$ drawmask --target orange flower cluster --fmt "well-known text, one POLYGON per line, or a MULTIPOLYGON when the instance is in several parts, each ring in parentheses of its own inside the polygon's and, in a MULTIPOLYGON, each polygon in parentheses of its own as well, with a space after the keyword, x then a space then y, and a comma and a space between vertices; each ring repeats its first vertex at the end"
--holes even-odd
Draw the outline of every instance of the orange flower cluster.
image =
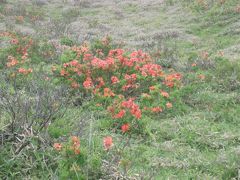
POLYGON ((135 104, 133 100, 135 99, 131 98, 129 100, 125 101, 123 101, 121 105, 123 106, 121 107, 128 109, 132 115, 133 116, 138 119, 142 118, 141 117, 141 111, 138 105, 136 103, 135 104))
POLYGON ((123 124, 121 127, 122 132, 124 133, 128 131, 130 127, 129 123, 125 123, 127 124, 123 124))
POLYGON ((199 76, 198 74, 198 78, 201 80, 204 80, 205 79, 205 75, 201 74, 199 76))
POLYGON ((116 76, 112 76, 111 78, 112 84, 115 84, 120 82, 118 78, 116 76))
POLYGON ((173 107, 172 104, 173 103, 167 102, 166 105, 167 108, 172 108, 173 107))
POLYGON ((174 73, 176 74, 172 74, 165 76, 165 80, 164 84, 169 87, 171 88, 174 87, 175 83, 175 81, 179 81, 182 77, 182 75, 178 73, 174 73))
POLYGON ((113 144, 113 140, 111 136, 106 136, 108 137, 104 137, 103 140, 103 145, 105 150, 110 150, 108 149, 112 148, 113 144))
POLYGON ((18 39, 13 39, 9 42, 12 44, 17 45, 19 43, 18 39))
POLYGON ((146 65, 142 65, 144 66, 140 68, 140 69, 142 76, 146 77, 147 76, 158 77, 162 77, 163 75, 162 69, 160 65, 154 64, 144 64, 146 65))
POLYGON ((110 88, 104 88, 104 95, 102 96, 107 97, 112 97, 116 95, 111 91, 111 89, 110 88))
POLYGON ((83 87, 86 89, 91 89, 93 87, 93 83, 91 78, 89 77, 87 77, 85 81, 83 83, 83 87))
POLYGON ((113 117, 117 119, 120 119, 124 117, 126 113, 126 111, 124 110, 119 110, 121 111, 113 116, 113 117))
POLYGON ((71 140, 72 142, 72 144, 71 149, 75 152, 73 153, 77 155, 80 154, 80 141, 78 137, 74 136, 72 136, 71 140))
POLYGON ((62 150, 62 144, 58 143, 54 143, 53 147, 54 147, 55 150, 60 151, 62 150))
MULTIPOLYGON (((16 37, 16 35, 10 33, 4 32, 6 33, 1 33, 0 36, 5 36, 12 38, 10 41, 10 42, 13 47, 14 51, 13 54, 15 55, 9 55, 7 59, 6 66, 8 68, 16 72, 12 72, 12 74, 18 74, 27 75, 33 72, 34 71, 30 68, 23 67, 21 66, 26 66, 29 61, 29 52, 33 42, 31 41, 33 40, 26 38, 28 37, 16 37)), ((10 77, 14 77, 16 76, 12 76, 10 77)))
MULTIPOLYGON (((141 119, 143 113, 144 103, 148 104, 146 109, 152 112, 157 113, 161 112, 165 109, 171 108, 169 103, 168 105, 166 99, 170 97, 169 93, 167 91, 175 87, 182 77, 180 73, 165 74, 161 66, 155 63, 148 54, 144 53, 140 50, 131 52, 132 53, 127 52, 122 49, 114 49, 109 51, 107 55, 104 55, 102 49, 93 54, 86 45, 78 47, 74 46, 71 49, 75 55, 72 59, 60 66, 56 66, 52 67, 53 73, 67 83, 74 89, 83 91, 87 94, 92 94, 96 98, 97 104, 104 104, 108 109, 112 118, 116 121, 124 118, 128 119, 128 126, 124 126, 124 132, 134 119, 141 119), (104 102, 101 100, 108 100, 104 102), (159 86, 161 86, 161 91, 159 87, 159 86), (156 104, 160 102, 162 104, 156 104)), ((121 124, 118 121, 117 124, 121 124)))
POLYGON ((194 63, 190 66, 195 67, 198 65, 195 63, 194 63))
MULTIPOLYGON (((72 136, 71 139, 71 143, 70 147, 66 146, 69 147, 66 149, 69 149, 73 151, 75 155, 81 154, 80 153, 80 141, 78 137, 74 136, 72 136)), ((55 150, 60 151, 62 150, 63 146, 61 143, 54 143, 53 146, 55 150)))
POLYGON ((75 46, 74 46, 70 49, 77 53, 77 58, 78 58, 82 55, 87 53, 89 50, 86 44, 83 44, 83 45, 79 47, 75 46))
POLYGON ((154 112, 158 113, 163 111, 164 110, 160 107, 154 107, 150 110, 153 112, 154 112))
POLYGON ((29 69, 19 68, 18 71, 21 75, 22 74, 26 75, 30 73, 32 73, 33 70, 30 68, 29 69))
POLYGON ((12 56, 8 56, 7 68, 8 67, 12 67, 17 65, 18 64, 18 60, 12 56))
POLYGON ((168 98, 169 98, 169 93, 166 92, 161 90, 162 91, 160 91, 162 96, 168 98))

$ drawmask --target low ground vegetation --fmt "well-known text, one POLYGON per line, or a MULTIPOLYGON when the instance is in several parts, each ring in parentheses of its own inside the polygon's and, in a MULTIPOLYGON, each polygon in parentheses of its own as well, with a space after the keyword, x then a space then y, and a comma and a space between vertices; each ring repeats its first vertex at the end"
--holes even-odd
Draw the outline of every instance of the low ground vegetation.
POLYGON ((67 1, 29 1, 25 0, 23 4, 13 0, 0 1, 0 142, 0 179, 162 179, 238 179, 240 164, 240 135, 239 131, 240 113, 240 70, 238 45, 240 41, 239 32, 240 3, 236 0, 201 1, 175 0, 144 1, 140 3, 131 0, 118 2, 108 1, 81 1, 80 3, 67 1), (138 18, 143 13, 142 18, 138 18))

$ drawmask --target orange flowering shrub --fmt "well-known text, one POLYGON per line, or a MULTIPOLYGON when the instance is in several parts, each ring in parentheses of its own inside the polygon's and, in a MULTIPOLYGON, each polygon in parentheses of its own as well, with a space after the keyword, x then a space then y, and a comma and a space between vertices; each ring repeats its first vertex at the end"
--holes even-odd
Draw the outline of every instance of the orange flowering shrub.
POLYGON ((10 46, 4 49, 6 51, 7 57, 6 59, 5 57, 1 63, 3 64, 3 67, 7 68, 8 72, 10 72, 9 76, 13 78, 14 78, 18 75, 27 75, 33 72, 32 68, 29 66, 31 66, 30 62, 31 58, 31 47, 33 43, 32 39, 27 37, 18 37, 17 35, 10 33, 6 32, 0 34, 0 38, 8 38, 10 43, 10 46))
POLYGON ((70 177, 74 179, 76 177, 76 173, 80 178, 81 176, 85 177, 84 173, 85 174, 86 174, 85 169, 87 166, 86 156, 86 152, 84 152, 80 151, 80 139, 76 136, 72 136, 67 143, 54 143, 53 146, 54 150, 59 153, 60 159, 58 162, 59 164, 59 168, 61 168, 60 175, 64 180, 66 177, 70 178, 70 177))
POLYGON ((54 143, 53 146, 56 151, 63 151, 65 150, 68 155, 70 154, 79 155, 80 153, 80 139, 78 137, 74 136, 72 136, 71 139, 71 141, 67 144, 64 146, 60 143, 54 143))
POLYGON ((113 120, 113 126, 125 133, 132 127, 137 127, 140 120, 145 113, 161 113, 175 106, 170 103, 171 99, 171 91, 180 86, 181 74, 173 72, 174 73, 166 73, 160 65, 156 64, 154 60, 146 53, 142 52, 141 50, 130 52, 128 52, 122 49, 112 49, 107 52, 103 50, 91 51, 89 47, 85 45, 81 46, 73 46, 70 51, 67 52, 68 56, 66 59, 66 54, 63 54, 65 58, 62 64, 57 66, 53 66, 52 69, 56 77, 57 77, 77 91, 94 97, 95 104, 100 104, 104 106, 113 120))

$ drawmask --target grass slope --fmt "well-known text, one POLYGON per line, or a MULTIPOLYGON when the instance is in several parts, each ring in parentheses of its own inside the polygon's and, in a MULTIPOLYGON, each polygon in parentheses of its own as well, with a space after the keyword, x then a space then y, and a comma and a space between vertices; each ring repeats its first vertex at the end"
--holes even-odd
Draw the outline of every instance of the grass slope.
MULTIPOLYGON (((144 138, 132 136, 131 143, 123 157, 131 162, 128 171, 129 176, 141 175, 145 179, 231 179, 237 178, 240 164, 240 65, 238 61, 240 57, 239 45, 240 41, 240 13, 235 10, 240 3, 236 0, 228 0, 221 6, 219 2, 209 1, 207 7, 199 5, 196 1, 183 0, 179 1, 170 0, 162 1, 158 0, 137 2, 132 0, 120 1, 113 1, 109 0, 85 2, 79 9, 69 4, 64 5, 55 0, 42 7, 36 7, 26 0, 26 7, 16 7, 17 2, 9 0, 8 6, 13 8, 15 15, 25 15, 24 12, 41 14, 41 19, 34 23, 27 19, 21 26, 26 26, 35 30, 34 36, 47 37, 59 40, 61 36, 68 36, 80 42, 107 34, 111 35, 116 43, 123 41, 126 48, 142 48, 152 53, 161 52, 158 62, 164 66, 173 68, 184 74, 184 84, 179 93, 180 99, 170 114, 165 114, 155 118, 149 117, 143 120, 148 122, 147 128, 151 137, 144 138), (205 75, 206 79, 202 80, 197 78, 200 74, 205 75), (203 51, 209 53, 206 60, 202 55, 203 51), (196 69, 191 67, 192 63, 197 63, 196 69), (224 56, 219 56, 219 52, 223 52, 224 56), (15 11, 19 8, 19 14, 15 11)), ((80 109, 76 107, 68 110, 65 116, 59 121, 49 127, 49 134, 54 138, 67 135, 71 133, 79 134, 83 139, 90 140, 91 149, 97 150, 96 144, 101 143, 101 137, 110 133, 114 138, 119 139, 119 135, 103 130, 107 121, 98 114, 89 122, 85 120, 89 110, 84 108, 80 109)), ((2 24, 8 29, 15 29, 14 14, 5 10, 6 4, 1 4, 2 24)), ((19 172, 23 165, 16 158, 15 163, 2 157, 0 159, 5 165, 0 165, 0 171, 14 176, 13 172, 8 172, 7 168, 13 169, 13 164, 19 164, 19 172)), ((38 176, 44 171, 53 178, 55 173, 42 165, 35 165, 32 169, 34 173, 27 176, 31 177, 38 176)), ((1 117, 0 127, 4 127, 3 118, 1 117)))

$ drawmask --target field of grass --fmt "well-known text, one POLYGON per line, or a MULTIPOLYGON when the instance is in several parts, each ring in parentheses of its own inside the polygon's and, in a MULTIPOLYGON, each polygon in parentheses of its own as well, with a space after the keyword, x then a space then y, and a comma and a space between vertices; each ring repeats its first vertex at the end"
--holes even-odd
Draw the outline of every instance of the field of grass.
POLYGON ((12 37, 0 36, 0 179, 151 179, 155 180, 168 179, 238 179, 240 175, 240 45, 240 2, 236 0, 128 0, 83 0, 78 2, 67 0, 24 0, 20 1, 12 0, 0 1, 0 34, 4 32, 10 32, 19 37, 31 37, 34 42, 29 53, 32 71, 32 76, 11 81, 13 71, 6 68, 6 63, 9 55, 16 53, 9 42, 12 37), (96 105, 97 101, 81 92, 75 93, 66 85, 51 74, 52 65, 60 66, 64 62, 71 59, 72 54, 67 50, 75 45, 89 43, 93 49, 102 48, 97 39, 101 39, 106 36, 110 36, 112 40, 112 48, 122 48, 131 51, 141 49, 151 55, 157 64, 161 65, 165 72, 177 72, 182 75, 181 82, 178 88, 170 93, 173 107, 169 111, 153 115, 144 114, 140 120, 142 129, 132 129, 127 133, 122 133, 117 129, 112 127, 112 120, 102 106, 96 105), (71 135, 79 137, 81 143, 79 156, 75 157, 67 152, 59 152, 53 147, 54 143, 69 144, 71 135), (113 147, 106 151, 103 146, 103 139, 107 136, 111 136, 113 140, 113 147))

